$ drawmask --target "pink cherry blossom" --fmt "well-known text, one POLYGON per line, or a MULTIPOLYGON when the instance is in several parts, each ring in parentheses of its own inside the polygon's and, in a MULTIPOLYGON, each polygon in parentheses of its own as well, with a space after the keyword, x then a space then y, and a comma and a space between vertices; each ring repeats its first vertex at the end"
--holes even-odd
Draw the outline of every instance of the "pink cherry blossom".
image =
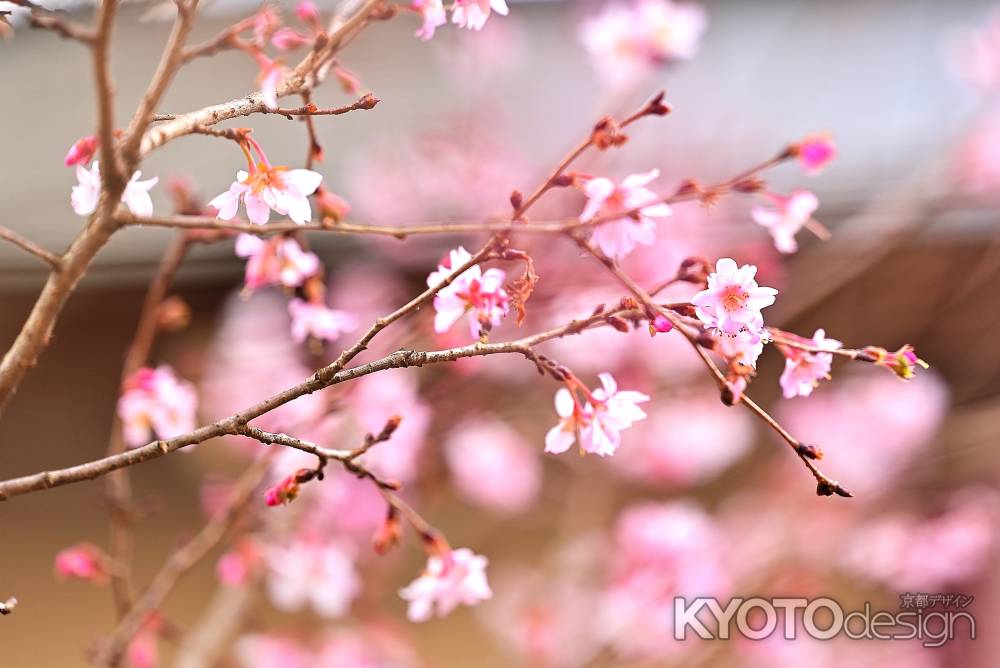
POLYGON ((788 197, 769 193, 768 198, 775 204, 777 208, 754 207, 751 214, 755 222, 767 229, 773 238, 775 246, 781 253, 793 253, 799 249, 795 237, 796 233, 810 221, 812 215, 819 206, 818 198, 811 191, 796 189, 788 197))
POLYGON ((441 0, 414 0, 410 6, 411 9, 419 13, 422 19, 422 25, 415 33, 416 36, 424 40, 430 40, 434 35, 436 28, 446 24, 447 20, 446 14, 441 0))
POLYGON ((98 146, 98 138, 93 135, 80 138, 72 145, 65 157, 64 162, 65 166, 85 165, 90 161, 97 150, 98 146))
POLYGON ((169 439, 194 429, 197 397, 193 384, 177 378, 170 366, 162 365, 155 369, 146 367, 139 370, 126 380, 123 393, 117 403, 117 413, 122 422, 124 439, 129 446, 135 447, 146 444, 155 436, 162 439, 169 439))
POLYGON ((107 556, 98 548, 94 545, 89 543, 81 543, 65 549, 59 552, 56 557, 54 566, 56 574, 61 578, 86 580, 98 584, 104 584, 108 578, 108 571, 107 556))
POLYGON ((767 333, 765 329, 752 329, 745 327, 733 334, 717 329, 712 331, 718 346, 717 351, 727 358, 745 366, 756 368, 757 360, 763 351, 763 347, 766 340, 767 333))
MULTIPOLYGON (((785 368, 779 380, 783 395, 787 399, 799 396, 809 396, 818 384, 820 380, 829 377, 833 359, 832 353, 814 353, 802 350, 789 346, 782 346, 782 352, 786 355, 785 368)), ((826 339, 824 329, 818 329, 808 343, 818 348, 833 350, 841 348, 842 342, 832 339, 826 339)))
POLYGON ((240 234, 235 243, 235 252, 237 256, 247 259, 244 282, 246 290, 251 291, 271 285, 279 285, 290 288, 298 287, 308 278, 318 273, 320 269, 320 261, 316 255, 303 249, 294 238, 286 236, 278 236, 265 240, 254 235, 240 234))
POLYGON ((358 321, 356 317, 348 312, 332 309, 320 304, 311 303, 300 299, 293 299, 289 304, 289 310, 292 320, 292 336, 295 341, 300 343, 305 341, 310 336, 321 340, 332 341, 337 339, 342 333, 351 331, 357 327, 358 321))
MULTIPOLYGON (((445 332, 464 315, 468 315, 471 336, 479 338, 485 326, 494 327, 500 324, 510 307, 510 298, 502 286, 505 276, 505 271, 492 267, 484 272, 479 265, 473 265, 435 296, 434 305, 436 312, 434 327, 436 332, 445 332)), ((454 270, 467 263, 472 257, 463 246, 451 251, 447 260, 428 276, 427 283, 430 288, 440 285, 454 270)))
POLYGON ((623 214, 621 218, 595 226, 592 240, 608 257, 621 258, 632 252, 636 244, 651 245, 655 242, 656 218, 670 216, 671 210, 666 203, 657 203, 660 198, 656 193, 644 187, 659 176, 659 171, 655 169, 645 173, 628 176, 619 185, 605 177, 589 178, 583 188, 589 200, 579 218, 584 223, 598 216, 612 218, 618 214, 623 214), (643 207, 636 213, 624 214, 643 207))
POLYGON ((423 574, 399 591, 399 595, 409 603, 407 615, 412 622, 425 622, 435 614, 444 617, 460 605, 475 605, 493 596, 485 572, 488 561, 486 557, 477 554, 466 548, 460 548, 443 555, 434 555, 429 557, 423 574))
POLYGON ((836 157, 837 153, 836 145, 830 136, 821 134, 808 136, 798 143, 795 148, 796 156, 807 173, 814 174, 819 172, 831 161, 836 157))
POLYGON ((692 299, 698 317, 704 324, 706 328, 714 328, 731 335, 736 335, 745 329, 759 333, 763 324, 761 309, 774 303, 777 290, 767 287, 759 287, 754 279, 758 267, 749 264, 738 267, 735 261, 729 257, 717 260, 715 272, 709 274, 707 289, 699 292, 692 299))
POLYGON ((309 606, 318 614, 324 617, 338 617, 347 613, 353 600, 360 594, 362 582, 354 566, 354 555, 343 545, 334 541, 318 541, 299 537, 289 545, 270 545, 264 557, 268 568, 267 593, 273 604, 282 610, 293 611, 309 606))
POLYGON ((241 199, 245 205, 248 218, 255 224, 262 225, 268 222, 271 209, 281 215, 286 215, 299 225, 311 221, 312 211, 308 198, 320 185, 322 174, 304 169, 291 169, 281 166, 272 167, 264 162, 254 167, 251 173, 241 170, 237 174, 237 178, 227 191, 214 198, 208 204, 218 210, 217 218, 224 220, 235 218, 241 199))
MULTIPOLYGON (((75 213, 82 216, 90 215, 96 210, 101 190, 101 178, 98 161, 93 161, 90 172, 78 163, 76 167, 76 173, 79 184, 73 187, 71 195, 71 203, 75 213)), ((130 211, 137 217, 150 217, 153 212, 153 204, 148 191, 158 183, 158 176, 144 181, 139 180, 142 172, 136 171, 128 182, 122 195, 122 200, 130 211)))
POLYGON ((536 452, 517 432, 503 422, 480 418, 465 421, 456 426, 445 440, 444 451, 447 463, 459 492, 473 502, 496 511, 508 513, 523 511, 531 504, 540 490, 542 477, 541 465, 536 452))
POLYGON ((647 416, 637 405, 651 399, 648 395, 634 391, 619 391, 616 382, 610 373, 602 373, 598 376, 603 386, 588 393, 588 401, 581 407, 568 388, 560 388, 555 397, 556 412, 561 418, 560 422, 547 433, 545 451, 554 454, 565 452, 579 437, 581 451, 609 457, 615 453, 620 444, 620 432, 647 416))
POLYGON ((478 31, 482 29, 490 15, 491 11, 495 11, 499 14, 506 16, 509 10, 505 0, 456 0, 452 9, 452 22, 460 27, 478 31))

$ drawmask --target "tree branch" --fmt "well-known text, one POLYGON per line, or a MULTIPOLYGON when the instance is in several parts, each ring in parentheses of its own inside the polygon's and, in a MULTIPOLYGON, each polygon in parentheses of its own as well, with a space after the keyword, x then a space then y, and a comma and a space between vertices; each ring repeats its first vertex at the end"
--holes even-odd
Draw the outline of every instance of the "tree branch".
POLYGON ((60 257, 11 230, 0 225, 0 239, 7 241, 44 262, 54 271, 60 271, 62 263, 60 257))

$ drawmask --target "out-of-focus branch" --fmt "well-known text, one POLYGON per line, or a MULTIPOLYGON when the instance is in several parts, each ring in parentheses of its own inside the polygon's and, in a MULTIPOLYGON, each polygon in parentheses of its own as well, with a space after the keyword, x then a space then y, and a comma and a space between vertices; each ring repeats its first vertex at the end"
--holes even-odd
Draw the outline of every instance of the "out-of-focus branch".
POLYGON ((107 642, 100 648, 95 661, 97 665, 113 667, 119 665, 130 642, 146 622, 149 615, 160 608, 181 577, 192 567, 205 557, 239 519, 251 500, 254 491, 265 476, 272 457, 262 457, 247 470, 234 487, 226 510, 212 518, 193 538, 173 553, 113 632, 107 642))
POLYGON ((95 32, 91 29, 77 24, 59 15, 51 13, 42 13, 32 9, 29 19, 29 24, 32 28, 51 30, 64 38, 80 42, 91 47, 95 42, 95 32))
MULTIPOLYGON (((107 494, 110 507, 110 528, 109 551, 112 561, 120 565, 110 573, 110 582, 117 612, 120 617, 124 616, 132 605, 131 572, 132 533, 131 529, 133 522, 131 485, 127 473, 123 470, 110 472, 107 481, 107 494)), ((157 313, 166 296, 173 277, 183 261, 190 244, 187 234, 179 231, 170 244, 146 293, 135 334, 126 354, 121 377, 122 384, 148 361, 157 330, 157 313)), ((121 421, 115 415, 107 453, 109 457, 119 454, 126 450, 121 421)))
POLYGON ((54 271, 59 271, 62 263, 60 257, 54 254, 6 227, 0 226, 0 239, 7 241, 44 262, 54 271))

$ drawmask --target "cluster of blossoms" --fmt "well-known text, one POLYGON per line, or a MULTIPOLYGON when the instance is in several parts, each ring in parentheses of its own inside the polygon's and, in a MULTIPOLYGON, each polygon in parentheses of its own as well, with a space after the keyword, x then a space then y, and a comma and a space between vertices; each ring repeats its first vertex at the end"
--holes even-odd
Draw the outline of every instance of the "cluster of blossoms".
POLYGON ((619 391, 616 382, 610 373, 603 373, 598 375, 602 386, 590 392, 576 381, 572 381, 572 386, 578 389, 588 398, 582 405, 573 390, 564 386, 555 395, 555 407, 561 421, 546 434, 545 451, 556 454, 566 452, 578 439, 581 452, 596 454, 600 456, 609 456, 615 453, 621 443, 621 432, 647 416, 637 404, 648 401, 651 397, 636 391, 619 391))
POLYGON ((197 406, 197 394, 192 384, 178 378, 169 366, 163 365, 157 368, 141 368, 127 379, 117 405, 117 413, 122 423, 124 439, 127 445, 134 447, 146 444, 155 436, 162 439, 168 439, 195 429, 195 413, 197 406))
MULTIPOLYGON (((102 187, 102 179, 98 161, 94 160, 89 170, 86 166, 93 158, 98 148, 98 138, 92 135, 80 138, 70 148, 64 160, 66 167, 75 166, 78 184, 71 189, 71 205, 75 213, 81 216, 88 216, 96 211, 102 187)), ((133 215, 140 217, 150 217, 153 212, 153 205, 149 192, 158 182, 158 177, 141 181, 141 171, 136 171, 126 185, 121 198, 123 202, 133 215)))
POLYGON ((319 259, 314 253, 304 250, 295 238, 287 236, 276 236, 265 240, 255 235, 242 234, 237 237, 235 244, 235 252, 237 256, 246 259, 244 284, 247 292, 274 285, 292 288, 298 287, 307 279, 317 274, 321 267, 319 259))
MULTIPOLYGON (((451 22, 459 27, 479 31, 484 27, 490 15, 494 11, 502 15, 507 15, 509 11, 506 0, 455 0, 450 8, 452 13, 451 22)), ((414 35, 424 40, 432 39, 437 28, 447 23, 447 16, 445 7, 442 0, 415 0, 407 7, 421 16, 423 22, 414 35)))
MULTIPOLYGON (((477 339, 492 328, 499 325, 510 308, 510 297, 503 287, 506 275, 503 270, 492 268, 483 271, 479 265, 472 265, 436 294, 434 301, 436 313, 434 324, 435 331, 439 333, 447 331, 464 315, 468 315, 470 334, 477 339)), ((427 279, 427 285, 432 288, 441 285, 454 271, 468 263, 473 256, 463 247, 452 250, 427 279)))

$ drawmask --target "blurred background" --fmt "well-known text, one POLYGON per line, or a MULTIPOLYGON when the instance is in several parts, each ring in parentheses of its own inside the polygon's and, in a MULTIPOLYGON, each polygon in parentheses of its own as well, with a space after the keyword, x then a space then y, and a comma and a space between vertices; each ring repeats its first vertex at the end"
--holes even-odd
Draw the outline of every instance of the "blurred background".
MULTIPOLYGON (((395 412, 405 416, 400 435, 371 454, 406 483, 407 498, 457 545, 489 556, 493 600, 420 625, 409 624, 396 591, 418 574, 425 559, 413 534, 388 557, 374 557, 369 543, 385 509, 365 484, 334 474, 285 508, 257 507, 235 538, 282 545, 303 532, 340 545, 364 585, 343 615, 275 607, 267 564, 241 587, 219 586, 216 563, 226 544, 184 578, 162 612, 173 630, 158 641, 163 665, 195 665, 188 629, 211 628, 207 665, 260 666, 279 643, 293 643, 311 658, 268 665, 391 666, 993 666, 1000 648, 993 629, 1000 605, 996 560, 1000 361, 998 337, 1000 118, 995 96, 1000 48, 989 52, 992 4, 980 1, 881 0, 804 2, 719 0, 701 2, 708 23, 694 53, 614 68, 583 28, 615 2, 512 2, 509 17, 493 16, 481 34, 442 28, 429 44, 413 38, 417 19, 405 14, 367 29, 345 52, 342 63, 382 100, 374 110, 317 119, 325 186, 351 202, 350 220, 390 225, 478 219, 507 212, 511 189, 531 190, 602 115, 629 113, 662 88, 674 113, 634 125, 624 148, 587 155, 578 170, 617 178, 658 167, 654 189, 668 193, 686 178, 713 184, 769 157, 810 132, 830 132, 839 155, 820 176, 788 164, 764 175, 775 192, 809 187, 822 202, 815 216, 834 233, 826 243, 800 234, 800 253, 781 257, 751 218, 749 198, 677 206, 653 245, 630 254, 625 267, 645 285, 668 278, 689 254, 758 264, 760 283, 781 290, 767 323, 808 336, 819 327, 849 347, 914 345, 932 369, 905 384, 883 369, 837 362, 832 377, 807 398, 782 399, 778 383, 783 358, 767 349, 749 392, 797 435, 824 448, 824 470, 855 493, 855 499, 815 498, 811 479, 777 439, 740 410, 724 408, 690 352, 669 337, 599 330, 546 345, 545 351, 595 387, 597 373, 612 370, 622 387, 650 393, 649 418, 627 432, 615 458, 543 455, 556 387, 521 359, 493 358, 383 374, 297 401, 273 426, 338 447, 352 447, 395 412), (904 592, 970 594, 980 637, 931 650, 903 641, 679 643, 670 639, 672 596, 830 596, 849 606, 896 610, 904 592)), ((163 229, 131 228, 114 237, 69 302, 49 347, 0 420, 0 475, 3 479, 98 458, 107 448, 123 359, 150 278, 172 235, 163 229)), ((274 288, 241 298, 244 264, 225 242, 195 246, 171 290, 192 310, 188 327, 159 337, 152 362, 170 364, 199 388, 199 423, 219 419, 305 377, 354 339, 349 333, 318 354, 294 343, 288 334, 287 295, 274 288)), ((58 251, 81 229, 68 203, 75 175, 60 163, 70 143, 95 129, 90 63, 80 46, 19 24, 1 45, 3 154, 0 223, 58 251)), ((19 666, 85 666, 88 648, 114 624, 108 588, 53 577, 53 558, 79 541, 107 542, 103 485, 92 481, 0 503, 0 596, 17 595, 17 612, 0 620, 3 663, 19 666)), ((131 469, 136 498, 148 513, 136 529, 135 579, 144 585, 176 546, 203 524, 213 484, 226 485, 258 450, 241 443, 212 443, 131 469)), ((400 241, 321 233, 308 239, 328 270, 330 304, 368 322, 416 295, 441 256, 459 243, 475 249, 485 235, 400 241)), ((619 300, 623 291, 565 240, 523 236, 514 243, 534 256, 542 279, 520 331, 509 318, 490 338, 500 341, 558 324, 619 300)), ((141 170, 162 180, 152 193, 157 212, 169 212, 168 179, 187 178, 206 201, 228 187, 243 158, 233 144, 187 136, 150 155, 141 170)), ((128 119, 154 68, 170 24, 140 19, 150 8, 139 2, 124 9, 114 46, 117 118, 128 119)), ((249 94, 258 68, 242 53, 224 53, 186 66, 158 111, 175 114, 249 94)), ((46 277, 37 261, 0 244, 0 348, 12 342, 46 277)), ((274 163, 300 167, 308 145, 302 123, 268 115, 245 120, 274 163)), ((425 311, 386 333, 360 361, 400 348, 441 348, 468 342, 464 326, 437 336, 425 311)), ((257 9, 256 3, 210 2, 190 42, 199 43, 257 9)), ((560 192, 542 201, 534 218, 576 215, 584 202, 580 193, 560 192)), ((345 104, 354 99, 330 81, 315 96, 320 107, 345 104)), ((89 21, 87 6, 69 14, 89 21)))

